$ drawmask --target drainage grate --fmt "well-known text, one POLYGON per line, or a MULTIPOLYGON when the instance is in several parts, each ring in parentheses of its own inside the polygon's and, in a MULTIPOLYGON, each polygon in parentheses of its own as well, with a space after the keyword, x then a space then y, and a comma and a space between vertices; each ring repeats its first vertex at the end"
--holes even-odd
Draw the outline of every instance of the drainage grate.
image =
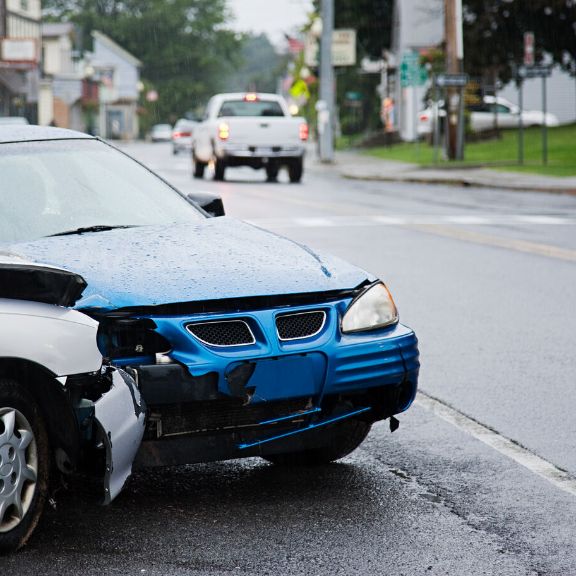
POLYGON ((250 328, 246 322, 242 320, 230 320, 228 321, 214 321, 189 324, 186 327, 190 333, 203 343, 211 346, 226 347, 254 344, 255 338, 250 328))
POLYGON ((289 314, 285 314, 281 315, 276 318, 276 324, 278 336, 281 341, 287 341, 308 338, 314 336, 320 332, 324 326, 326 319, 326 313, 323 311, 311 311, 289 314))

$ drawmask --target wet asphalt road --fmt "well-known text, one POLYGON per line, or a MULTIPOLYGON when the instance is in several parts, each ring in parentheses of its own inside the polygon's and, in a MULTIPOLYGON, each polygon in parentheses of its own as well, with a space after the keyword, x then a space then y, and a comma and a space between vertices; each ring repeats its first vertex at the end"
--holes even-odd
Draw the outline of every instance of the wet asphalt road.
MULTIPOLYGON (((418 403, 400 418, 402 427, 392 435, 384 424, 377 424, 361 448, 341 463, 312 470, 285 470, 256 459, 141 472, 131 479, 124 493, 109 508, 97 508, 71 493, 60 495, 57 510, 49 510, 42 526, 28 546, 17 555, 0 560, 0 574, 311 574, 413 574, 576 575, 576 497, 470 435, 465 426, 455 427, 418 403)), ((290 185, 283 173, 279 184, 265 183, 262 173, 244 169, 229 170, 226 182, 192 181, 187 157, 172 157, 168 145, 134 144, 125 148, 184 191, 201 190, 222 194, 229 215, 250 221, 356 263, 383 278, 393 291, 403 322, 413 327, 419 335, 422 355, 421 390, 576 477, 576 370, 574 356, 576 325, 573 296, 576 279, 576 198, 567 196, 342 180, 332 169, 310 163, 302 185, 290 185)))

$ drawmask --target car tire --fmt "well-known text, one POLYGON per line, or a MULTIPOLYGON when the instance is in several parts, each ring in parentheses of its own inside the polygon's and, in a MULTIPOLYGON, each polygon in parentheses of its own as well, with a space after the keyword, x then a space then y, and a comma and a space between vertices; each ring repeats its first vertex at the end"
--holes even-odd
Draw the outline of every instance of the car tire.
POLYGON ((44 421, 38 405, 30 395, 16 380, 0 378, 0 468, 0 554, 15 551, 26 543, 39 521, 43 511, 48 494, 51 462, 48 438, 44 421))
POLYGON ((224 161, 220 159, 216 159, 214 167, 214 180, 217 181, 223 181, 224 179, 226 166, 224 161))
POLYGON ((288 165, 288 169, 289 179, 291 183, 298 183, 301 181, 303 174, 303 158, 298 158, 290 161, 288 165))
POLYGON ((193 177, 197 179, 202 179, 204 176, 205 169, 206 167, 206 163, 200 161, 196 158, 194 154, 192 154, 193 168, 193 177))
POLYGON ((266 166, 266 177, 267 182, 277 182, 278 179, 279 167, 277 164, 272 163, 267 165, 266 166))
POLYGON ((358 420, 348 420, 335 425, 330 443, 322 447, 298 452, 275 454, 262 457, 267 461, 277 465, 297 467, 300 466, 314 466, 325 465, 340 459, 352 453, 365 439, 371 428, 371 423, 358 420))

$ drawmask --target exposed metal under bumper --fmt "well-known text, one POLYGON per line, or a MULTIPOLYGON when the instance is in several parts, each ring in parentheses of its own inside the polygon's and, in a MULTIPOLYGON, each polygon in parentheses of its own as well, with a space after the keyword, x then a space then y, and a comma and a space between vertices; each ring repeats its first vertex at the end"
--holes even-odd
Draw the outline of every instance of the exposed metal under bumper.
POLYGON ((303 428, 299 428, 276 435, 268 437, 249 443, 243 443, 238 446, 239 450, 243 450, 292 436, 310 431, 330 424, 362 414, 371 410, 371 407, 365 407, 338 416, 315 422, 309 424, 303 428))
MULTIPOLYGON (((257 445, 244 449, 238 448, 239 444, 255 442, 263 437, 263 430, 239 431, 209 435, 180 437, 151 441, 144 441, 141 446, 133 465, 134 469, 151 467, 168 466, 216 461, 306 450, 322 446, 329 442, 332 432, 330 426, 318 428, 313 434, 299 434, 281 438, 276 441, 257 445)), ((293 425, 275 429, 279 434, 293 430, 293 425)))

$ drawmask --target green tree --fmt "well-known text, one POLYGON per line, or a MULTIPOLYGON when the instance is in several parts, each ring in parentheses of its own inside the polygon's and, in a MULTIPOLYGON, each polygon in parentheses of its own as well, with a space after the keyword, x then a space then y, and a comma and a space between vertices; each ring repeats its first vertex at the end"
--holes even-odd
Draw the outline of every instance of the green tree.
POLYGON ((158 90, 159 98, 155 103, 143 102, 145 114, 141 123, 145 126, 158 121, 174 120, 188 111, 196 108, 215 92, 220 91, 227 75, 237 63, 241 45, 239 36, 225 27, 229 16, 225 0, 109 0, 45 0, 43 4, 46 19, 74 22, 81 31, 81 48, 89 49, 92 30, 100 30, 143 62, 142 76, 146 83, 158 90))
POLYGON ((276 92, 278 79, 287 64, 287 56, 282 56, 278 54, 266 34, 254 35, 244 35, 242 49, 236 70, 226 78, 225 91, 245 91, 276 92))
POLYGON ((514 65, 523 64, 523 34, 528 31, 534 32, 536 43, 536 60, 541 61, 546 53, 556 63, 569 70, 576 65, 576 0, 464 0, 464 19, 465 65, 466 71, 475 76, 496 76, 505 81, 512 77, 514 65))

